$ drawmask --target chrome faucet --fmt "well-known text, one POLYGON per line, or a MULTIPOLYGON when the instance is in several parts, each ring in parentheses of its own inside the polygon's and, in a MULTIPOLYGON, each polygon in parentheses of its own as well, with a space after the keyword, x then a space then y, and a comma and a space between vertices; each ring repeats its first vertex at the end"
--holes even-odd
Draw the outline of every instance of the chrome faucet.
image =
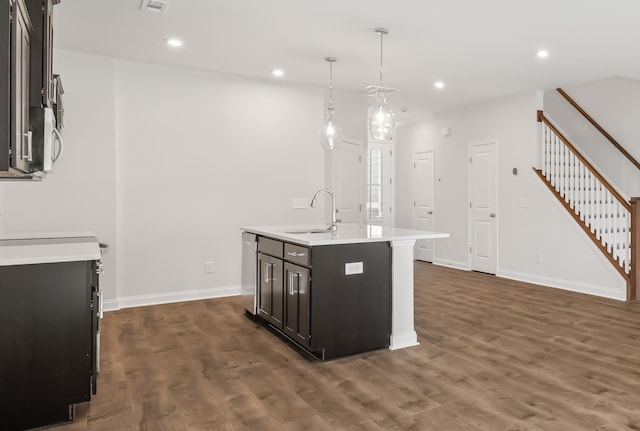
POLYGON ((331 196, 332 206, 331 212, 332 218, 328 230, 335 232, 337 229, 338 225, 342 220, 336 218, 337 211, 336 208, 336 202, 334 193, 328 189, 321 189, 317 191, 312 199, 310 206, 314 208, 316 204, 318 195, 322 192, 326 192, 331 196))

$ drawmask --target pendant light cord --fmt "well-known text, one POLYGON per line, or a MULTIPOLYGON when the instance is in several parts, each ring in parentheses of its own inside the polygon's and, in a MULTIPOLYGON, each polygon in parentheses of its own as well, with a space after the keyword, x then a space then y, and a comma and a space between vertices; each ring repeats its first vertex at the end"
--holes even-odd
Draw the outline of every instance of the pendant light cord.
POLYGON ((329 91, 329 109, 333 109, 332 98, 332 91, 333 87, 332 80, 332 69, 333 61, 329 61, 330 69, 329 91))
POLYGON ((379 82, 380 80, 380 85, 378 86, 382 87, 383 79, 383 34, 385 34, 381 31, 379 32, 380 38, 380 77, 379 82))

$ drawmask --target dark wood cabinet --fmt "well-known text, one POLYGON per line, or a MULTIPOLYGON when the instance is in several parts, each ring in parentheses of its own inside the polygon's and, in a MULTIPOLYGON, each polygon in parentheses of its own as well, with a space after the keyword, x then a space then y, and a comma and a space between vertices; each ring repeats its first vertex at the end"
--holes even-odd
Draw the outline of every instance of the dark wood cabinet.
POLYGON ((86 261, 8 266, 0 266, 0 349, 4 352, 0 356, 0 403, 3 407, 2 430, 22 430, 46 426, 73 420, 73 405, 90 399, 95 390, 98 356, 97 332, 98 328, 98 305, 96 295, 99 290, 96 265, 96 261, 86 261))
POLYGON ((258 306, 258 315, 279 329, 283 329, 284 305, 283 263, 281 259, 258 252, 258 293, 259 297, 258 306))
POLYGON ((33 144, 29 121, 30 67, 32 24, 25 4, 23 0, 8 1, 11 5, 10 19, 11 23, 10 36, 10 72, 11 76, 10 84, 10 140, 11 167, 23 172, 30 172, 31 163, 33 159, 33 144))
POLYGON ((55 82, 53 74, 53 5, 59 3, 59 0, 25 0, 27 4, 33 27, 31 44, 32 48, 31 52, 30 85, 30 106, 53 107, 56 97, 55 82))
POLYGON ((305 347, 310 347, 309 342, 309 309, 310 287, 310 269, 287 262, 284 264, 285 298, 284 331, 290 338, 305 347))
POLYGON ((308 247, 261 236, 258 236, 258 292, 258 315, 273 327, 307 351, 321 359, 332 359, 357 353, 389 347, 391 332, 391 248, 388 242, 344 244, 308 247))
POLYGON ((43 151, 44 140, 32 133, 31 127, 30 108, 54 107, 57 93, 53 73, 53 6, 61 0, 9 0, 0 2, 0 168, 0 178, 32 178, 29 174, 42 170, 42 163, 37 161, 35 154, 43 151))

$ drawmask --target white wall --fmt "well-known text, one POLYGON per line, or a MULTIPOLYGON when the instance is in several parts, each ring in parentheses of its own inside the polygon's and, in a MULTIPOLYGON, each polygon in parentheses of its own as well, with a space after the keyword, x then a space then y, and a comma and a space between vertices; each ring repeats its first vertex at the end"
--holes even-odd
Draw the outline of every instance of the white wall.
POLYGON ((104 258, 106 272, 100 281, 107 299, 115 298, 116 260, 117 251, 115 215, 116 200, 115 189, 115 111, 114 96, 115 92, 114 59, 56 50, 54 70, 61 75, 65 92, 64 101, 66 127, 62 131, 65 144, 64 153, 55 166, 55 171, 40 182, 4 182, 4 229, 6 233, 31 233, 92 231, 96 233, 100 241, 110 244, 110 251, 104 258))
POLYGON ((118 291, 121 298, 144 295, 157 295, 206 289, 229 293, 237 292, 240 270, 240 225, 323 222, 322 209, 293 210, 291 200, 297 197, 309 197, 323 185, 323 151, 318 139, 323 112, 323 89, 281 85, 197 71, 128 62, 118 62, 117 145, 118 188, 119 268, 118 291), (215 262, 215 274, 204 274, 205 263, 208 259, 215 262))
MULTIPOLYGON (((628 199, 632 196, 640 196, 640 171, 621 153, 555 90, 544 91, 543 108, 546 114, 560 129, 563 133, 616 189, 628 199)), ((637 160, 640 160, 640 92, 640 81, 621 77, 607 79, 564 88, 567 93, 618 142, 637 160)))
POLYGON ((596 248, 535 175, 532 169, 536 161, 536 95, 532 93, 489 102, 461 109, 436 114, 434 120, 407 127, 398 133, 397 149, 398 195, 399 223, 408 224, 411 216, 411 175, 407 170, 414 150, 435 148, 435 230, 451 233, 451 238, 435 241, 435 262, 468 269, 468 149, 470 143, 490 140, 497 142, 499 154, 498 193, 498 275, 573 290, 621 299, 626 297, 626 286, 624 280, 596 248), (450 127, 452 132, 450 137, 440 136, 440 129, 450 127), (542 255, 542 263, 535 263, 538 252, 542 255), (518 176, 512 174, 512 168, 518 168, 518 176))
MULTIPOLYGON (((0 222, 6 232, 50 232, 92 230, 112 248, 104 258, 106 273, 102 281, 108 308, 167 302, 240 293, 241 225, 322 223, 324 208, 293 210, 291 199, 301 197, 310 198, 324 183, 324 154, 318 138, 324 112, 325 88, 282 84, 276 81, 248 79, 220 74, 125 61, 73 52, 55 51, 56 69, 62 76, 65 89, 66 127, 64 131, 66 149, 53 174, 40 183, 0 183, 0 222), (205 261, 215 261, 215 273, 205 274, 205 261)), ((349 112, 342 121, 349 135, 359 135, 359 115, 349 112)), ((345 94, 339 97, 345 107, 360 106, 362 96, 345 94)))

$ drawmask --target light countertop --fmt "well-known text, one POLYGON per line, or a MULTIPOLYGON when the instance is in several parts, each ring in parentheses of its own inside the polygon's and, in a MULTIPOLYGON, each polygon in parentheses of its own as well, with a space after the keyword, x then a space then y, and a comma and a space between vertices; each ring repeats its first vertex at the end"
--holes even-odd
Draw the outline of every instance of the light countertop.
POLYGON ((71 233, 33 234, 4 234, 0 236, 0 266, 63 262, 97 260, 101 258, 101 254, 99 244, 94 234, 89 232, 71 233))
POLYGON ((272 226, 249 226, 240 228, 244 231, 306 246, 313 246, 356 243, 377 242, 386 242, 402 240, 410 240, 444 238, 449 237, 448 233, 435 232, 373 225, 344 224, 338 226, 337 232, 323 232, 317 233, 308 231, 326 229, 326 225, 294 225, 272 226))

